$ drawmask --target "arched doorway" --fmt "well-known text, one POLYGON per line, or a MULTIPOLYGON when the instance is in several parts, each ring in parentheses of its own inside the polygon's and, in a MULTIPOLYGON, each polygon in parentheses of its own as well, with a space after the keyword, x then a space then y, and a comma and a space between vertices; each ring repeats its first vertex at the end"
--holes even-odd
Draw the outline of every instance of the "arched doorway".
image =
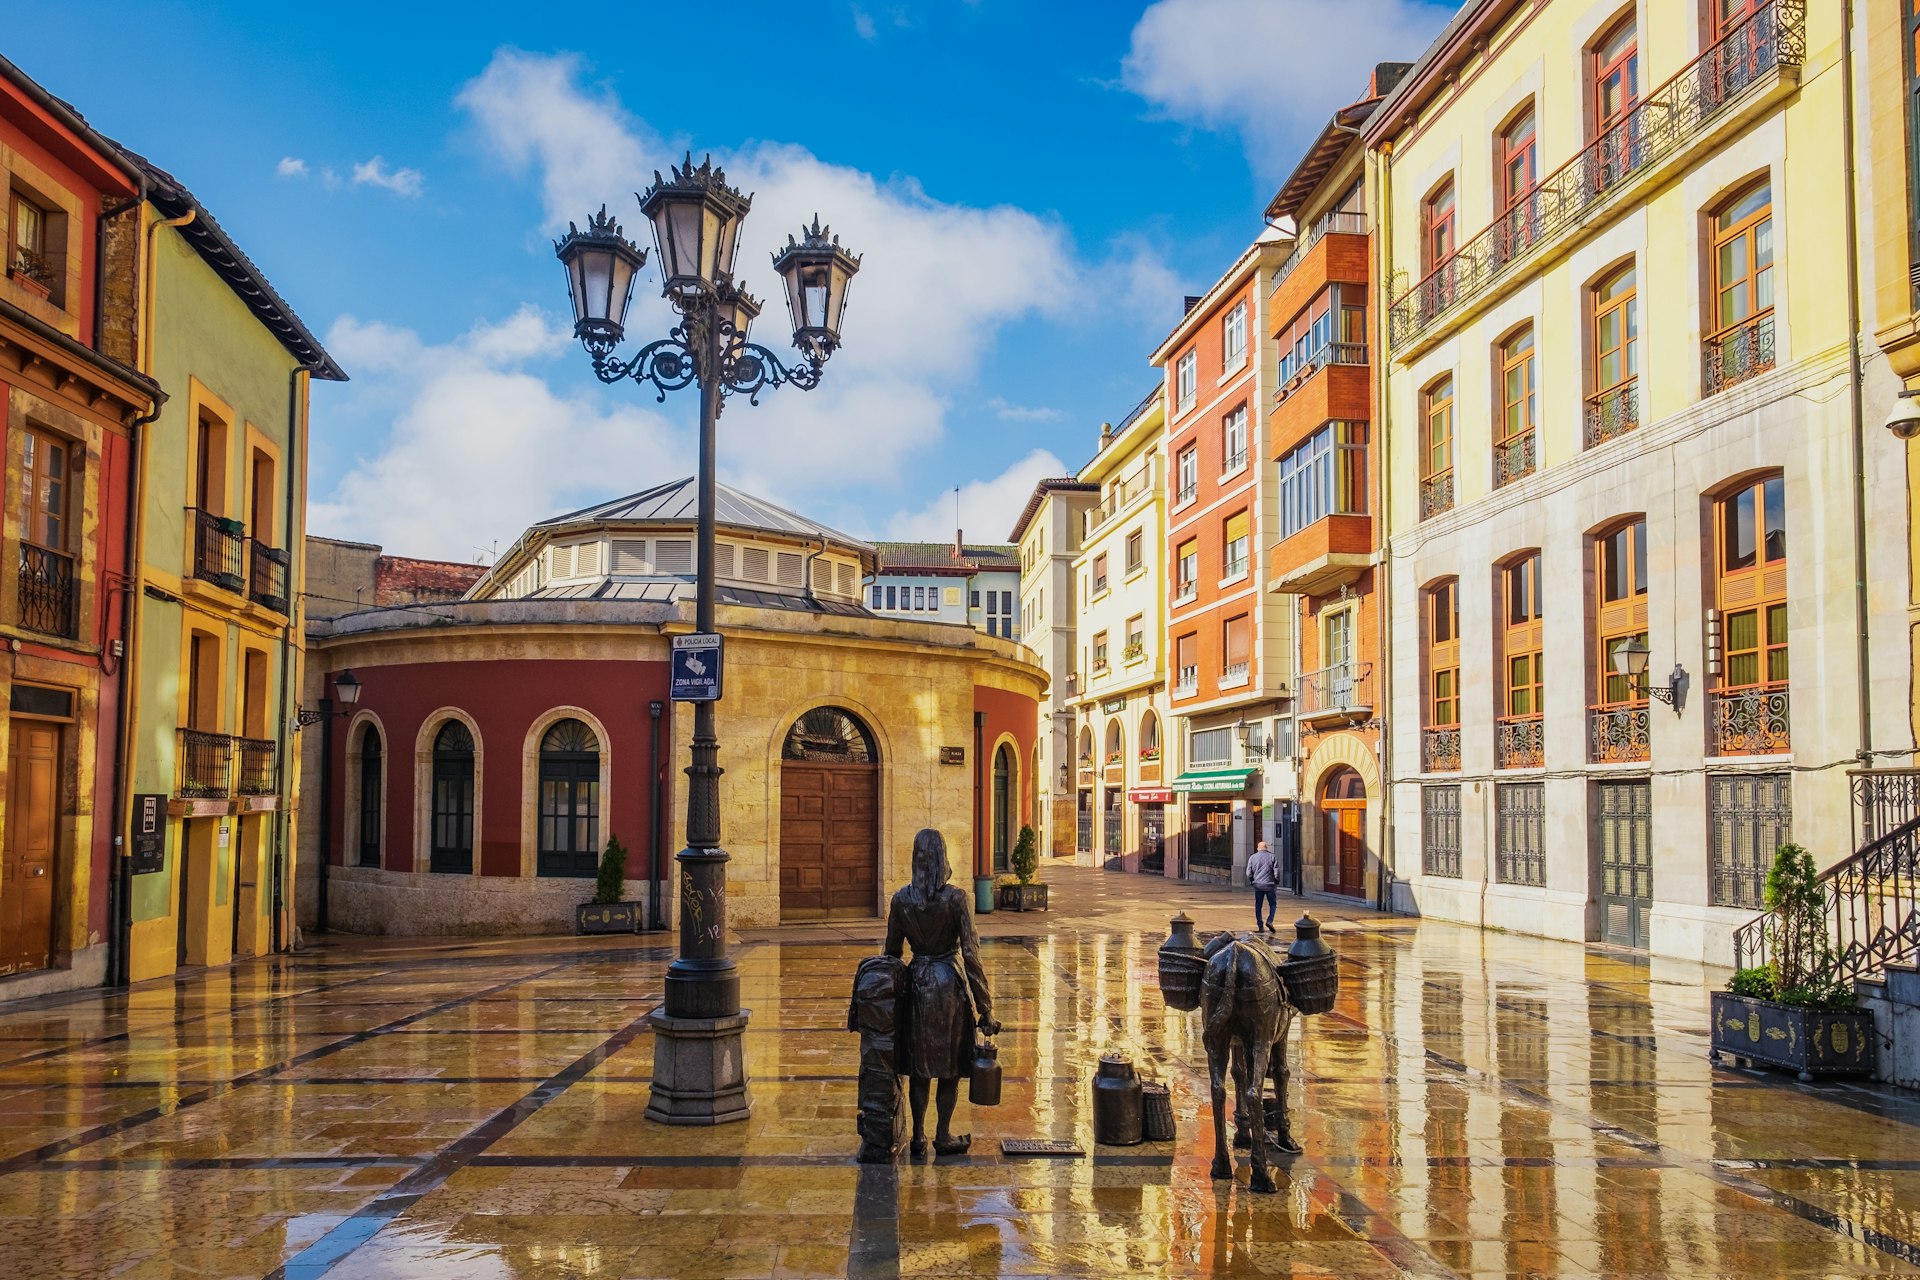
POLYGON ((1326 777, 1321 785, 1320 806, 1323 817, 1323 886, 1326 891, 1358 898, 1365 894, 1365 855, 1364 838, 1367 802, 1364 782, 1352 768, 1340 767, 1326 777))
POLYGON ((873 735, 857 717, 838 707, 817 707, 802 714, 788 733, 782 748, 780 854, 781 914, 783 921, 875 916, 878 912, 880 760, 873 735))
POLYGON ((1013 828, 1017 782, 1017 768, 1012 748, 1003 742, 994 754, 991 803, 991 839, 992 869, 997 874, 1011 871, 1010 857, 1013 841, 1013 828))

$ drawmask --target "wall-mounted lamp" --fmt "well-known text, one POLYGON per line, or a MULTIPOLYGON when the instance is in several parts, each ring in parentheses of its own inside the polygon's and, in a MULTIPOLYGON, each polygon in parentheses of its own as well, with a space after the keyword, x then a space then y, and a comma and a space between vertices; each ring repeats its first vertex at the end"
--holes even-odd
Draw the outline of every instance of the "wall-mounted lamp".
POLYGON ((1684 667, 1676 662, 1664 688, 1647 683, 1646 672, 1650 651, 1646 644, 1636 638, 1629 640, 1614 650, 1613 659, 1615 673, 1628 679, 1632 691, 1662 702, 1674 708, 1676 714, 1680 714, 1684 700, 1684 692, 1688 679, 1684 667))
POLYGON ((1237 738, 1246 759, 1266 759, 1267 747, 1263 737, 1257 740, 1253 734, 1257 726, 1248 722, 1242 714, 1235 727, 1237 738))
MULTIPOLYGON (((358 703, 361 692, 361 684, 350 670, 342 670, 332 681, 333 691, 344 708, 350 708, 358 703)), ((331 717, 349 714, 348 710, 333 711, 330 698, 322 697, 319 710, 297 707, 295 729, 303 728, 331 717)))
POLYGON ((1070 789, 1071 778, 1068 765, 1062 761, 1057 770, 1057 790, 1064 792, 1070 789))

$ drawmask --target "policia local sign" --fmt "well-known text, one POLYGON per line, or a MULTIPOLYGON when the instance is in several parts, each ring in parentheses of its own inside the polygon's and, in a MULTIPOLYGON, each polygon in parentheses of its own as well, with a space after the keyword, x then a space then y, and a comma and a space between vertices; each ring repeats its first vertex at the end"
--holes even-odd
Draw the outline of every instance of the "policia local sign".
POLYGON ((717 701, 722 697, 723 646, 720 634, 697 633, 673 636, 671 643, 670 700, 694 702, 717 701))

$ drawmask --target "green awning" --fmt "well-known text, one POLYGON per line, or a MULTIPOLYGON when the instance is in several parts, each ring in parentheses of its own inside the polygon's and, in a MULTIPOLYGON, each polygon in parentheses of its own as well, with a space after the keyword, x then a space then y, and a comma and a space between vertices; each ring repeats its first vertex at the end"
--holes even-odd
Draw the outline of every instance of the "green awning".
POLYGON ((1253 770, 1249 768, 1222 769, 1189 771, 1178 776, 1171 782, 1171 789, 1176 792, 1205 794, 1218 793, 1238 793, 1245 790, 1253 770))

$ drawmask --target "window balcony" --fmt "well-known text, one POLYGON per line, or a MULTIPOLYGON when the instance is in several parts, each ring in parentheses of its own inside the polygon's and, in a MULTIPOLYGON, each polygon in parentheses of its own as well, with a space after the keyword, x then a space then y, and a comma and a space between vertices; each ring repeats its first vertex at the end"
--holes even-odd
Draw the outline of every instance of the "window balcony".
POLYGON ((1197 666, 1180 667, 1173 690, 1173 696, 1179 698, 1196 696, 1198 688, 1197 666))
POLYGON ((1220 682, 1220 688, 1240 687, 1250 682, 1250 661, 1226 663, 1220 682))
POLYGON ((1424 520, 1452 509, 1454 502, 1454 488, 1452 471, 1444 473, 1421 480, 1419 490, 1419 519, 1424 520))
POLYGON ((1358 722, 1371 718, 1373 708, 1372 663, 1350 661, 1327 666, 1300 676, 1298 719, 1310 723, 1329 721, 1358 722))
POLYGON ((1734 756, 1780 754, 1790 751, 1790 715, 1788 682, 1783 681, 1728 689, 1711 690, 1708 695, 1709 749, 1713 756, 1734 756))
POLYGON ((271 796, 277 794, 277 744, 270 740, 239 738, 233 739, 238 761, 236 788, 240 796, 271 796))
POLYGON ((1529 430, 1522 434, 1495 444, 1493 454, 1493 486, 1497 489, 1530 475, 1537 469, 1536 432, 1529 430))
POLYGON ((1175 505, 1183 505, 1194 501, 1197 495, 1197 483, 1189 483, 1178 489, 1175 498, 1175 505))
POLYGON ((1097 655, 1092 659, 1091 666, 1092 672, 1097 675, 1106 672, 1109 667, 1108 658, 1104 655, 1097 655))
POLYGON ((232 794, 231 770, 234 740, 226 735, 184 728, 178 730, 179 778, 177 794, 183 797, 198 798, 226 798, 232 794))
POLYGON ((1144 659, 1145 655, 1145 647, 1143 641, 1129 642, 1122 650, 1122 661, 1130 663, 1144 659))
POLYGON ((18 604, 20 625, 26 629, 57 637, 74 639, 76 591, 73 557, 28 543, 19 545, 18 604))
POLYGON ((1231 580, 1248 573, 1249 561, 1246 554, 1227 560, 1224 566, 1223 580, 1231 580))
POLYGON ((1591 448, 1636 428, 1639 424, 1639 412, 1637 380, 1630 380, 1622 384, 1589 397, 1585 409, 1585 446, 1591 448))
POLYGON ((1289 353, 1282 353, 1277 374, 1280 385, 1276 395, 1276 403, 1283 402, 1309 381, 1315 373, 1332 366, 1365 367, 1368 361, 1366 344, 1328 341, 1311 353, 1297 359, 1289 353))
POLYGON ((1275 272, 1269 294, 1277 293, 1285 282, 1307 258, 1324 237, 1330 234, 1365 236, 1369 231, 1365 214, 1361 212, 1336 211, 1328 213, 1317 219, 1297 241, 1293 253, 1275 272))
POLYGON ((1544 717, 1539 715, 1501 717, 1496 723, 1495 746, 1495 762, 1497 768, 1536 768, 1544 765, 1544 717))
POLYGON ((1177 583, 1173 601, 1176 604, 1192 601, 1197 597, 1197 581, 1193 580, 1177 583))
POLYGON ((210 582, 237 594, 243 592, 245 585, 245 527, 241 522, 189 507, 193 542, 193 577, 210 582))
POLYGON ((1455 772, 1461 768, 1461 731, 1458 725, 1424 727, 1422 731, 1422 768, 1429 772, 1455 772))
POLYGON ((1649 703, 1641 701, 1593 704, 1589 709, 1589 760, 1594 763, 1644 762, 1650 759, 1650 734, 1649 703))
POLYGON ((1775 362, 1774 316, 1770 311, 1736 328, 1703 341, 1703 395, 1711 396, 1773 369, 1775 362))
POLYGON ((1153 463, 1150 457, 1113 485, 1105 495, 1101 504, 1088 510, 1084 517, 1084 533, 1090 536, 1138 499, 1153 490, 1153 463))
POLYGON ((1625 203, 1627 194, 1663 178, 1770 102, 1796 88, 1805 54, 1806 0, 1774 0, 1744 20, 1694 62, 1643 98, 1628 116, 1542 180, 1518 208, 1501 217, 1391 304, 1388 339, 1397 355, 1407 353, 1525 277, 1525 268, 1548 250, 1565 245, 1593 229, 1603 211, 1625 203))
POLYGON ((289 614, 288 585, 289 554, 285 550, 269 547, 255 540, 252 544, 248 590, 249 600, 280 614, 289 614))
POLYGON ((1222 474, 1223 478, 1238 471, 1246 466, 1248 458, 1247 449, 1243 446, 1226 458, 1222 474))

